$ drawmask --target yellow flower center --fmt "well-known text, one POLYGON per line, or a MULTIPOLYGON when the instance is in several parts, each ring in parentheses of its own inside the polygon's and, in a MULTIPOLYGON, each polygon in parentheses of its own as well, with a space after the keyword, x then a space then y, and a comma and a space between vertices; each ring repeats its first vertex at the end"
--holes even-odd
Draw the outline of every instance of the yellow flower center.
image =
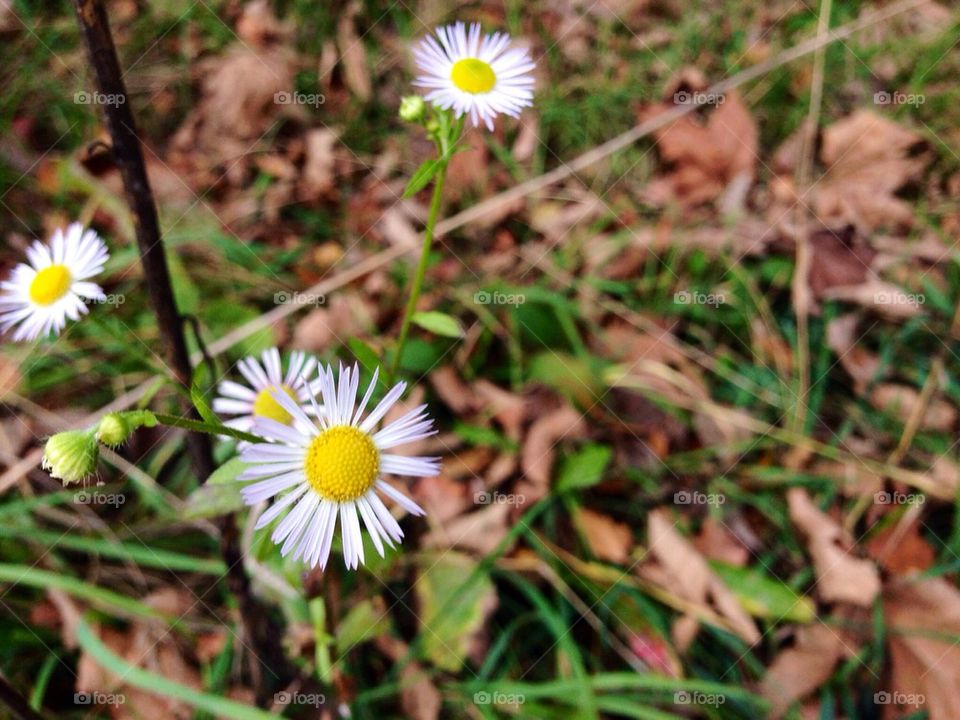
POLYGON ((492 90, 496 83, 496 76, 492 68, 487 62, 474 58, 466 58, 456 62, 451 71, 451 80, 459 89, 472 94, 486 93, 492 90))
POLYGON ((297 397, 293 389, 286 385, 278 386, 270 386, 260 391, 255 399, 253 406, 253 415, 268 418, 276 421, 282 424, 288 425, 292 422, 292 417, 274 398, 271 393, 272 390, 280 389, 297 403, 297 397))
POLYGON ((37 272, 29 287, 29 296, 34 303, 45 306, 50 305, 64 296, 70 288, 72 279, 69 269, 63 265, 51 265, 37 272))
POLYGON ((307 450, 305 462, 305 473, 307 480, 316 492, 323 498, 339 502, 355 500, 365 494, 377 479, 380 465, 379 453, 371 437, 356 427, 348 426, 335 426, 323 432, 312 441, 307 450))

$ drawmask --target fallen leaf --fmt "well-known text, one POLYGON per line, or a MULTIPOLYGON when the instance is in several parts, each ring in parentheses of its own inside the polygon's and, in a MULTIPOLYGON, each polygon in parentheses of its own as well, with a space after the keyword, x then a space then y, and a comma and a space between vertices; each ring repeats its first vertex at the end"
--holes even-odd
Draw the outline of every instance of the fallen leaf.
POLYGON ((559 408, 540 417, 531 425, 523 445, 521 457, 522 479, 517 485, 517 492, 526 496, 527 503, 536 502, 548 493, 557 444, 563 440, 571 440, 586 436, 587 426, 581 414, 565 403, 559 408))
POLYGON ((944 578, 937 577, 914 581, 903 580, 888 584, 883 596, 891 670, 889 687, 884 689, 891 701, 884 718, 902 717, 911 711, 927 711, 930 720, 955 720, 960 717, 960 695, 956 692, 960 683, 960 646, 956 643, 960 634, 960 591, 944 578))
MULTIPOLYGON (((908 421, 912 413, 916 410, 920 397, 919 391, 907 385, 889 383, 876 386, 870 396, 871 403, 877 408, 891 414, 904 423, 908 421)), ((943 432, 951 432, 955 426, 957 418, 957 409, 946 400, 935 399, 929 402, 924 412, 921 427, 927 430, 943 432)))
POLYGON ((787 493, 791 521, 803 532, 807 539, 807 546, 813 561, 817 581, 815 587, 818 596, 827 602, 845 602, 864 607, 869 607, 880 590, 879 572, 871 561, 855 557, 848 552, 852 544, 838 523, 823 513, 813 504, 805 490, 793 487, 787 493))
POLYGON ((582 507, 577 509, 573 518, 587 542, 593 555, 600 559, 619 564, 627 564, 630 556, 630 551, 634 543, 632 532, 628 525, 614 520, 607 516, 582 507))
POLYGON ((894 575, 906 575, 918 573, 928 569, 934 564, 936 554, 934 549, 920 532, 921 523, 918 518, 911 521, 902 529, 899 523, 892 524, 876 533, 866 545, 867 552, 887 571, 894 575))
MULTIPOLYGON (((750 184, 755 176, 758 147, 758 131, 754 119, 735 90, 723 96, 723 101, 711 110, 705 123, 701 123, 691 113, 656 131, 655 136, 662 160, 671 166, 671 170, 663 177, 657 179, 647 187, 646 194, 658 204, 674 200, 686 206, 695 206, 718 198, 727 186, 738 177, 745 177, 750 184)), ((672 105, 661 105, 644 114, 644 120, 671 109, 672 105)))
POLYGON ((793 703, 804 698, 825 683, 830 677, 840 659, 850 654, 838 632, 822 624, 798 627, 793 645, 781 651, 773 660, 759 686, 759 694, 771 703, 769 717, 774 720, 783 716, 793 703))
POLYGON ((861 230, 867 232, 883 226, 909 227, 913 224, 914 206, 896 196, 896 192, 907 184, 918 179, 929 160, 929 154, 914 152, 923 141, 919 135, 869 110, 861 110, 826 127, 822 132, 821 159, 827 170, 821 179, 811 187, 813 209, 819 220, 829 226, 851 223, 861 230))
MULTIPOLYGON (((751 646, 759 641, 761 636, 754 622, 743 609, 733 594, 712 570, 706 561, 691 543, 679 533, 665 511, 656 509, 648 517, 648 550, 665 576, 667 589, 687 601, 701 605, 712 606, 721 617, 728 622, 731 630, 751 646)), ((696 632, 697 620, 691 615, 674 628, 675 638, 679 633, 682 644, 692 639, 692 634, 696 632)))

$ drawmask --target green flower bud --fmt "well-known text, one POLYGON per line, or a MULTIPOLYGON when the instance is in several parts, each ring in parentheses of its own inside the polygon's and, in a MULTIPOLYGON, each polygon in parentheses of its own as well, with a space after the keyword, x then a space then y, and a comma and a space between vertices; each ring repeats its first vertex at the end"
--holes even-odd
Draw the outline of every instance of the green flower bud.
POLYGON ((403 121, 417 123, 423 119, 425 112, 425 103, 422 97, 418 95, 412 95, 402 98, 399 110, 399 116, 403 121))
POLYGON ((99 447, 92 429, 67 431, 55 434, 47 440, 42 461, 42 467, 48 470, 53 477, 62 480, 65 485, 84 480, 95 471, 99 454, 99 447))
POLYGON ((156 425, 156 419, 152 412, 145 410, 109 413, 102 418, 96 430, 96 439, 106 445, 112 447, 116 447, 126 442, 132 432, 142 426, 152 427, 156 425))

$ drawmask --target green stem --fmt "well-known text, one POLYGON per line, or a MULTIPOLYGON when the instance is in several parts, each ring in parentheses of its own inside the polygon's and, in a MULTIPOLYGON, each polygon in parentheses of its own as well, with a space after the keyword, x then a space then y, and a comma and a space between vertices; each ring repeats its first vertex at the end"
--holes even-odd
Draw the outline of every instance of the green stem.
POLYGON ((421 292, 426 271, 442 198, 442 192, 449 160, 449 156, 444 155, 434 181, 434 187, 427 222, 423 236, 423 243, 410 294, 407 304, 394 357, 389 370, 386 383, 388 387, 392 385, 396 377, 407 338, 412 317, 415 312, 421 292))
POLYGON ((163 413, 154 413, 158 423, 171 427, 175 427, 195 432, 199 432, 214 435, 221 435, 252 443, 266 443, 265 439, 257 435, 249 433, 224 425, 217 425, 206 422, 163 413))

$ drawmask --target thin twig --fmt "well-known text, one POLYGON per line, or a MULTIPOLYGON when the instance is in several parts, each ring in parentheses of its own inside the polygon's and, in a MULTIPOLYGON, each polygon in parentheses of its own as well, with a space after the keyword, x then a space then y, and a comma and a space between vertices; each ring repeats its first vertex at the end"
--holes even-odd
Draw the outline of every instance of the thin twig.
MULTIPOLYGON (((190 389, 192 369, 181 317, 177 308, 160 232, 158 217, 147 175, 137 128, 128 102, 126 89, 102 0, 75 0, 80 25, 101 94, 109 101, 103 105, 115 161, 122 177, 125 193, 133 215, 136 238, 148 293, 175 377, 183 387, 190 389)), ((253 596, 248 577, 244 571, 235 516, 227 515, 218 520, 221 553, 226 564, 228 587, 239 603, 241 619, 248 639, 256 656, 250 663, 251 673, 258 700, 265 702, 269 696, 269 688, 260 667, 261 662, 279 677, 286 663, 279 641, 280 635, 272 625, 267 612, 253 596)), ((194 469, 200 481, 206 480, 215 469, 210 437, 198 432, 189 432, 186 438, 194 469)), ((185 410, 188 417, 200 418, 187 401, 185 410)))

